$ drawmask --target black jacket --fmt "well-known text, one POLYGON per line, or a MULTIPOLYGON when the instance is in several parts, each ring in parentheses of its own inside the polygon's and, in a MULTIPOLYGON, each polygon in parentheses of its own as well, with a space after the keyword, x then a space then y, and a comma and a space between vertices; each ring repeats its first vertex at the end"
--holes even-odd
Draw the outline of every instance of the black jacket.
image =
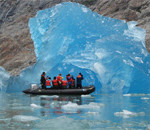
POLYGON ((46 80, 44 76, 45 75, 41 75, 41 80, 40 80, 42 85, 46 85, 46 80))
POLYGON ((81 77, 77 76, 77 84, 82 84, 82 80, 84 79, 82 74, 81 77))

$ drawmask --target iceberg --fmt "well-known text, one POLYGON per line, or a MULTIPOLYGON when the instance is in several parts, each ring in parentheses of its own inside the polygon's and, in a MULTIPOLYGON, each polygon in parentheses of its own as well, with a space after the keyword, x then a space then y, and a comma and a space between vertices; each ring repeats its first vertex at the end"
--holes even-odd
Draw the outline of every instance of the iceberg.
POLYGON ((146 113, 142 112, 137 113, 126 110, 121 111, 123 112, 115 112, 114 114, 115 116, 119 116, 125 118, 127 118, 139 116, 145 116, 145 114, 146 113))
POLYGON ((18 115, 14 115, 16 116, 12 117, 12 120, 19 122, 28 122, 36 120, 40 120, 38 119, 40 118, 32 116, 18 115))
POLYGON ((9 79, 10 79, 10 74, 2 67, 0 67, 0 92, 5 92, 7 88, 9 79))
POLYGON ((127 23, 122 20, 114 19, 100 15, 97 13, 92 11, 83 5, 75 3, 69 2, 65 2, 44 10, 38 11, 35 17, 29 19, 29 26, 32 40, 33 40, 35 49, 35 53, 37 58, 37 62, 36 64, 25 69, 22 72, 19 77, 11 77, 9 80, 9 84, 6 91, 8 92, 17 91, 21 91, 24 89, 28 88, 31 83, 40 83, 40 75, 44 70, 49 77, 57 76, 60 72, 64 77, 69 73, 72 75, 77 76, 79 72, 83 73, 84 77, 83 85, 87 85, 94 84, 96 87, 96 93, 102 92, 113 93, 111 92, 122 93, 150 93, 150 56, 145 47, 145 30, 144 30, 135 26, 137 23, 133 21, 127 23))

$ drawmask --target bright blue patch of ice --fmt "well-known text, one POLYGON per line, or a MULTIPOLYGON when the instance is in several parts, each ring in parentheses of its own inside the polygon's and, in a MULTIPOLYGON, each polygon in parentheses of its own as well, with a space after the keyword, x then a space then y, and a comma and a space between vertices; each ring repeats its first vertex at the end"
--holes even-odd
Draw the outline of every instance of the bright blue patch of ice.
POLYGON ((145 42, 144 44, 145 34, 145 30, 136 27, 136 22, 131 22, 127 23, 124 21, 105 17, 94 12, 82 5, 75 3, 68 2, 59 4, 51 8, 40 11, 38 11, 36 16, 30 19, 29 24, 31 35, 34 42, 35 51, 37 58, 37 62, 35 65, 24 70, 19 77, 15 78, 16 81, 12 84, 13 77, 10 82, 10 86, 13 85, 15 87, 8 87, 8 91, 13 91, 25 89, 31 83, 40 83, 40 74, 44 71, 51 77, 55 76, 60 73, 65 77, 69 72, 75 76, 77 76, 79 72, 83 72, 84 78, 83 85, 95 84, 96 88, 96 91, 109 92, 137 93, 150 93, 149 85, 150 87, 150 56, 145 48, 145 42))

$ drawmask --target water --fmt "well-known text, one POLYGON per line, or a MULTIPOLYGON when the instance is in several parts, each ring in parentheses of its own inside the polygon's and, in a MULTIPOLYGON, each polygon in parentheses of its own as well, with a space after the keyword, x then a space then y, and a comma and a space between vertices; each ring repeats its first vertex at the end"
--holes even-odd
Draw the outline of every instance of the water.
POLYGON ((121 129, 143 129, 150 128, 150 96, 149 94, 130 94, 124 95, 118 94, 95 94, 84 96, 43 96, 45 95, 39 96, 34 96, 28 95, 21 93, 16 93, 10 94, 8 93, 4 94, 0 94, 1 99, 0 106, 0 129, 59 129, 63 129, 67 130, 72 129, 84 130, 93 129, 116 129, 114 130, 121 129))
POLYGON ((150 93, 150 56, 145 47, 144 38, 145 40, 145 30, 136 27, 136 22, 127 23, 123 21, 102 16, 90 10, 84 6, 79 4, 68 2, 56 6, 42 11, 39 11, 35 17, 30 19, 29 24, 31 35, 34 42, 35 51, 37 58, 37 63, 23 70, 18 77, 13 77, 0 66, 0 86, 1 90, 0 97, 0 129, 63 129, 68 130, 72 129, 83 130, 93 129, 97 130, 102 129, 114 130, 121 129, 150 129, 150 95, 141 93, 150 93), (94 84, 96 88, 96 92, 91 95, 85 96, 60 96, 56 95, 52 96, 32 96, 21 93, 21 91, 29 87, 31 83, 35 83, 39 84, 40 80, 40 75, 44 70, 48 76, 52 77, 61 73, 65 79, 66 74, 71 73, 76 77, 80 71, 83 73, 84 77, 83 85, 87 85, 94 84), (122 93, 128 93, 123 95, 122 93))

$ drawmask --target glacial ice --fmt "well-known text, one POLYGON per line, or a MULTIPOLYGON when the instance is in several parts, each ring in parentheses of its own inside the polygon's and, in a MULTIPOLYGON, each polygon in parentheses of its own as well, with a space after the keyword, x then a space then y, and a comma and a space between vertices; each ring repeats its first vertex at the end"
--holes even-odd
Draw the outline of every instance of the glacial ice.
POLYGON ((37 62, 36 64, 25 69, 22 72, 19 77, 11 77, 9 80, 9 84, 7 88, 7 92, 20 91, 29 87, 31 83, 40 83, 40 76, 43 71, 45 71, 47 75, 51 77, 55 76, 62 72, 64 79, 66 74, 70 73, 75 76, 77 76, 79 72, 83 73, 84 77, 83 85, 87 85, 94 84, 96 87, 96 92, 107 92, 136 93, 150 93, 150 56, 145 47, 145 30, 144 30, 135 26, 137 23, 133 21, 126 23, 125 21, 114 19, 100 15, 94 12, 82 5, 76 3, 68 2, 64 2, 66 3, 59 4, 51 8, 43 10, 37 12, 36 16, 29 19, 29 26, 32 40, 34 41, 35 53, 37 57, 37 62))
POLYGON ((31 104, 29 105, 33 108, 41 108, 41 106, 35 104, 31 104))
POLYGON ((36 120, 40 120, 38 119, 40 118, 32 116, 18 115, 14 115, 16 116, 12 117, 12 120, 20 122, 28 122, 36 120))
POLYGON ((73 112, 78 110, 79 109, 88 109, 88 111, 93 111, 91 110, 97 111, 95 110, 99 111, 101 107, 104 107, 104 104, 96 103, 92 102, 88 104, 80 105, 79 105, 75 103, 69 102, 69 103, 62 106, 62 109, 66 111, 72 112, 73 110, 73 112))
POLYGON ((139 116, 144 116, 145 114, 146 113, 142 112, 137 113, 126 110, 121 111, 123 112, 115 112, 114 114, 115 116, 119 116, 125 118, 127 118, 139 116))
POLYGON ((8 84, 8 80, 10 79, 10 74, 7 72, 6 72, 4 68, 0 67, 0 90, 1 92, 5 92, 7 88, 8 84))

